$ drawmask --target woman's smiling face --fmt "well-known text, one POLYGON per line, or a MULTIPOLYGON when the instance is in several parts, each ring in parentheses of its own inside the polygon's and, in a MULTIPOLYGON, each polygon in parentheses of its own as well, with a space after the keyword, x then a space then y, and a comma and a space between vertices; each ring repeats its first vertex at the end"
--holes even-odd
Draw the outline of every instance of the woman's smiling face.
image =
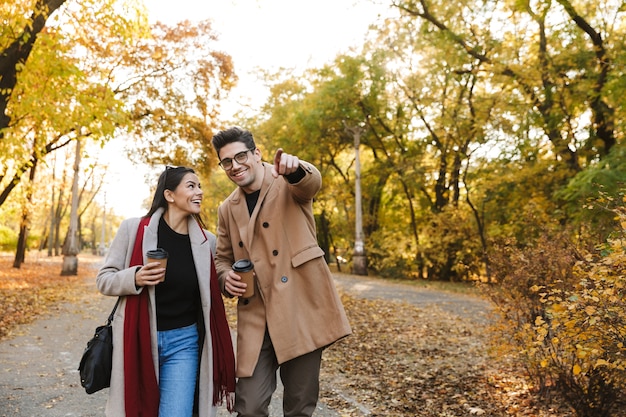
POLYGON ((201 204, 203 196, 203 192, 201 188, 198 176, 193 173, 187 173, 174 191, 170 191, 168 198, 169 209, 176 209, 191 214, 199 214, 201 209, 201 204))

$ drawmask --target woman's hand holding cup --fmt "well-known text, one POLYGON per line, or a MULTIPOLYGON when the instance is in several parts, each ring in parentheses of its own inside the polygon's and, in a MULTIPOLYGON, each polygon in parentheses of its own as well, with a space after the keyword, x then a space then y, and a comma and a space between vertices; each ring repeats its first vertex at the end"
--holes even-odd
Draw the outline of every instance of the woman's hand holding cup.
POLYGON ((136 286, 154 286, 165 280, 165 276, 168 254, 165 250, 158 248, 157 249, 148 251, 146 254, 147 263, 135 272, 135 282, 136 286))
POLYGON ((164 268, 160 262, 154 261, 142 266, 135 274, 135 282, 136 286, 152 286, 156 285, 165 280, 165 274, 166 268, 164 268))

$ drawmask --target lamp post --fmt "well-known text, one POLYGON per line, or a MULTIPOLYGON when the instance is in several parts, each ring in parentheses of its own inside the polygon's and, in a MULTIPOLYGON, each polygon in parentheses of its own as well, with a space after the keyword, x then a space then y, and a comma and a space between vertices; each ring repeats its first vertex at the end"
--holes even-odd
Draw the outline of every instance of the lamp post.
POLYGON ((353 257, 353 273, 357 275, 368 275, 367 268, 367 259, 364 246, 362 220, 362 203, 360 177, 361 173, 359 152, 360 144, 360 138, 365 129, 359 126, 347 126, 344 121, 345 130, 352 135, 354 139, 355 157, 355 210, 356 224, 355 239, 353 257))

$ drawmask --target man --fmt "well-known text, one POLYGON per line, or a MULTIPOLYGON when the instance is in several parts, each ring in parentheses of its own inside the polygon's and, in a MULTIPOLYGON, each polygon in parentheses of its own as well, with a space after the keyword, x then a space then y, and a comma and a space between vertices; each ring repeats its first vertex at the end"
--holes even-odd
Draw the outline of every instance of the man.
POLYGON ((249 131, 235 127, 219 132, 211 139, 221 166, 237 187, 218 209, 218 218, 216 266, 222 292, 229 297, 238 296, 237 343, 237 378, 235 410, 239 417, 268 416, 268 406, 276 386, 276 372, 278 368, 284 388, 283 408, 284 416, 311 416, 315 409, 319 394, 319 378, 322 350, 334 342, 350 334, 351 330, 322 251, 317 242, 312 205, 313 198, 321 188, 321 174, 313 165, 278 149, 271 164, 263 162, 261 153, 249 131), (246 285, 232 269, 232 264, 241 258, 253 261, 255 274, 255 294, 249 298, 242 298, 246 285))

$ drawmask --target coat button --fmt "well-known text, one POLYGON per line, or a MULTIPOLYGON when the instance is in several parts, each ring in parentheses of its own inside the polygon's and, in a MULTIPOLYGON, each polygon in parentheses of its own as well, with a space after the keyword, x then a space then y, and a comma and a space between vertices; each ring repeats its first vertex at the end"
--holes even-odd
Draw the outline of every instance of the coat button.
POLYGON ((274 256, 278 256, 278 250, 273 250, 272 253, 274 256))
POLYGON ((263 222, 262 226, 265 228, 268 228, 269 227, 269 223, 267 222, 263 222))
POLYGON ((240 240, 238 244, 240 248, 243 247, 243 242, 241 241, 240 240))
POLYGON ((281 282, 286 283, 288 280, 289 279, 285 276, 282 276, 281 278, 281 282))

